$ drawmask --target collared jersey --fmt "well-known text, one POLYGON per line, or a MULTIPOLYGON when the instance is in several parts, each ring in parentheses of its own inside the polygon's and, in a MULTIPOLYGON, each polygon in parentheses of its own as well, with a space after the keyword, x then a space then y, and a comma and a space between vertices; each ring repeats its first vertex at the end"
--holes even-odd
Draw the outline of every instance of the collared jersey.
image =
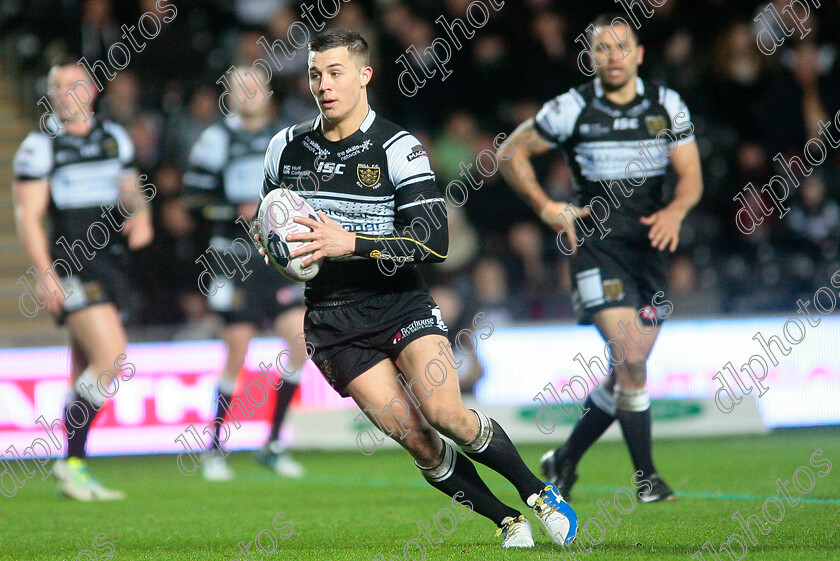
POLYGON ((628 104, 618 105, 607 99, 600 81, 596 79, 560 95, 544 104, 535 118, 536 131, 550 144, 563 149, 574 176, 576 187, 576 205, 588 206, 596 196, 601 198, 592 209, 603 216, 602 204, 607 203, 610 214, 603 226, 612 230, 610 236, 636 238, 646 238, 648 229, 638 220, 664 207, 663 189, 670 156, 678 145, 694 141, 694 130, 687 107, 676 92, 664 87, 657 87, 637 77, 635 99, 628 104))
POLYGON ((244 236, 243 227, 236 224, 238 204, 258 202, 263 179, 263 169, 266 150, 276 130, 276 126, 271 125, 257 132, 248 131, 242 128, 240 119, 234 116, 212 125, 204 130, 190 152, 187 172, 184 177, 185 197, 199 197, 204 206, 204 216, 212 222, 212 236, 230 240, 244 236))
MULTIPOLYGON (((133 144, 123 127, 111 121, 95 121, 89 134, 83 137, 60 132, 52 138, 40 131, 31 132, 24 140, 15 156, 13 166, 15 179, 20 181, 33 180, 48 180, 50 188, 50 203, 48 213, 51 224, 51 255, 66 257, 55 242, 64 235, 70 244, 77 240, 88 240, 88 230, 94 222, 109 223, 102 215, 105 207, 116 205, 120 194, 120 180, 127 174, 135 173, 133 144)), ((125 244, 125 237, 110 231, 107 245, 125 244)), ((118 224, 125 219, 112 209, 112 214, 118 224)))
MULTIPOLYGON (((320 117, 282 130, 272 140, 265 158, 265 178, 262 197, 275 188, 287 187, 302 195, 316 211, 322 211, 345 229, 357 233, 357 256, 325 260, 318 275, 306 284, 306 299, 309 304, 333 300, 353 300, 372 295, 417 289, 425 286, 414 262, 445 258, 421 242, 401 233, 419 209, 443 205, 426 152, 416 137, 370 110, 359 129, 347 138, 334 142, 326 139, 320 131, 320 117), (376 260, 391 247, 390 243, 407 243, 412 245, 392 274, 386 274, 376 260), (367 252, 361 257, 360 245, 367 252), (384 249, 373 249, 381 245, 384 249)), ((445 211, 436 216, 430 208, 424 220, 434 230, 446 231, 445 211)))

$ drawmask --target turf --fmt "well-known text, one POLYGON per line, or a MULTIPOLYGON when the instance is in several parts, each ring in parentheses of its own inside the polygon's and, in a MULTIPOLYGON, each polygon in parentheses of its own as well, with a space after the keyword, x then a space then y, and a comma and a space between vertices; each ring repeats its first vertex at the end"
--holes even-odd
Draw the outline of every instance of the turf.
MULTIPOLYGON (((790 479, 797 468, 807 465, 816 476, 813 490, 804 495, 790 487, 793 498, 803 497, 797 507, 786 505, 785 516, 764 535, 752 524, 757 546, 748 541, 747 560, 840 560, 840 428, 790 431, 750 437, 656 441, 657 466, 680 496, 678 502, 638 505, 627 515, 619 515, 613 506, 608 507, 615 528, 606 523, 603 541, 588 551, 575 547, 572 554, 558 550, 535 528, 535 550, 501 550, 492 523, 475 513, 460 519, 451 535, 440 535, 433 524, 436 513, 450 507, 449 499, 426 485, 404 452, 379 450, 370 458, 357 452, 300 452, 297 456, 309 473, 302 481, 279 480, 244 453, 229 456, 237 477, 231 483, 207 483, 198 476, 187 477, 177 471, 174 455, 90 459, 91 470, 104 484, 127 491, 129 499, 112 503, 79 503, 56 498, 53 477, 44 482, 30 479, 15 497, 0 501, 0 559, 17 561, 92 560, 246 560, 237 544, 253 542, 261 530, 269 530, 278 541, 276 552, 263 556, 251 545, 251 559, 336 560, 409 559, 404 552, 406 541, 419 535, 418 521, 433 522, 429 530, 438 547, 425 546, 427 560, 650 560, 691 559, 707 540, 717 548, 734 532, 744 533, 731 517, 737 510, 745 517, 761 512, 765 498, 777 494, 775 479, 790 479), (818 477, 827 467, 809 467, 809 456, 819 448, 832 463, 831 473, 818 477), (272 521, 281 511, 294 531, 272 529, 272 521)), ((618 488, 631 484, 629 456, 621 443, 599 443, 582 461, 572 503, 583 522, 598 515, 598 499, 612 502, 618 488)), ((481 471, 494 491, 507 503, 520 505, 512 486, 482 467, 481 471)), ((524 446, 520 448, 528 464, 535 467, 544 447, 524 446)), ((588 528, 590 540, 598 541, 600 528, 593 521, 588 528)), ((271 551, 271 535, 261 532, 263 552, 271 551)), ((407 549, 416 561, 423 557, 417 547, 407 549)), ((737 559, 742 551, 733 540, 733 553, 737 559)), ((799 482, 808 486, 807 474, 802 471, 799 482)), ((440 517, 445 532, 453 524, 440 517)), ((725 552, 719 552, 719 561, 732 558, 725 552)), ((694 559, 715 559, 706 552, 694 559)), ((771 503, 767 512, 778 517, 771 503)))

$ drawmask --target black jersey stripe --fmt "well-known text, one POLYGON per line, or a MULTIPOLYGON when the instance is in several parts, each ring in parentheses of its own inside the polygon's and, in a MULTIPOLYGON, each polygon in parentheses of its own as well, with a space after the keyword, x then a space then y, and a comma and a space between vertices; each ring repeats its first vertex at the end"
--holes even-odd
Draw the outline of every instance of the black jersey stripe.
POLYGON ((534 119, 533 124, 534 122, 534 128, 538 135, 548 142, 552 144, 557 144, 557 139, 553 135, 548 132, 542 127, 537 119, 534 119))
POLYGON ((434 172, 423 172, 425 173, 416 174, 402 179, 394 188, 397 188, 415 180, 420 179, 427 178, 434 179, 434 172))
POLYGON ((387 151, 395 142, 411 134, 406 131, 402 131, 383 144, 383 149, 387 151))
POLYGON ((394 200, 394 196, 372 199, 364 199, 350 198, 339 194, 335 195, 325 195, 318 193, 306 199, 313 199, 334 200, 356 204, 370 204, 374 205, 379 204, 388 203, 394 200))

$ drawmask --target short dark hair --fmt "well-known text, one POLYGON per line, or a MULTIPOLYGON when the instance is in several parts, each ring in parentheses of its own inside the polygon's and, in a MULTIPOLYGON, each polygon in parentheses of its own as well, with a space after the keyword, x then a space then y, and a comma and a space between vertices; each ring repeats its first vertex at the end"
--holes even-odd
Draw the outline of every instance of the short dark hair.
POLYGON ((70 54, 60 54, 50 60, 49 70, 55 67, 62 67, 66 66, 77 65, 80 57, 75 57, 70 54))
MULTIPOLYGON (((591 26, 595 28, 602 27, 606 27, 611 28, 616 20, 617 19, 624 23, 628 29, 636 44, 639 45, 639 38, 633 25, 628 22, 619 14, 615 12, 607 13, 601 14, 594 19, 587 28, 591 26)), ((594 39, 591 33, 589 33, 589 39, 594 39)), ((592 44, 597 41, 591 41, 592 44)))
POLYGON ((358 32, 342 28, 334 28, 325 31, 314 37, 308 46, 309 50, 315 52, 322 52, 333 48, 342 47, 347 47, 349 54, 361 57, 365 66, 369 65, 369 45, 362 35, 358 32))

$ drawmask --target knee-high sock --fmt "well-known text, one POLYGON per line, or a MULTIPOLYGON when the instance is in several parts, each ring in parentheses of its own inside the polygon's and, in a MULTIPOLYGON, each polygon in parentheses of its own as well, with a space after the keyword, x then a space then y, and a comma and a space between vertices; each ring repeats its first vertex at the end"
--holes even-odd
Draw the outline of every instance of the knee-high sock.
POLYGON ((528 497, 535 493, 539 494, 546 485, 530 471, 507 435, 497 422, 482 413, 473 410, 479 420, 479 433, 474 440, 461 446, 462 450, 472 459, 485 465, 502 475, 515 486, 523 501, 527 501, 528 497))
POLYGON ((614 392, 616 404, 616 416, 619 422, 635 468, 642 471, 644 475, 649 475, 656 471, 652 459, 652 448, 650 402, 649 396, 646 389, 638 390, 625 390, 616 385, 614 392))
POLYGON ((86 458, 86 443, 90 428, 99 410, 89 401, 74 389, 70 389, 67 393, 67 397, 63 411, 63 417, 68 436, 67 441, 67 457, 86 458))
POLYGON ((472 463, 466 457, 459 453, 450 445, 443 441, 443 455, 438 465, 430 468, 424 468, 415 463, 429 484, 465 506, 492 520, 497 526, 501 524, 503 519, 510 517, 516 518, 521 514, 517 510, 502 503, 489 489, 480 477, 472 463))
POLYGON ((584 403, 584 409, 590 409, 583 417, 578 420, 571 434, 564 444, 555 451, 555 460, 558 464, 568 462, 575 467, 582 456, 609 427, 615 419, 615 405, 612 396, 601 383, 591 392, 584 403))
MULTIPOLYGON (((235 381, 232 382, 221 376, 218 382, 216 398, 216 414, 215 419, 220 419, 224 420, 227 410, 231 401, 235 386, 235 381)), ((221 426, 221 422, 215 421, 213 423, 214 436, 210 445, 210 450, 213 451, 219 449, 219 438, 221 426)))
POLYGON ((280 428, 282 424, 293 396, 299 385, 285 381, 276 391, 276 401, 273 414, 271 428, 268 439, 269 443, 278 439, 280 428))

